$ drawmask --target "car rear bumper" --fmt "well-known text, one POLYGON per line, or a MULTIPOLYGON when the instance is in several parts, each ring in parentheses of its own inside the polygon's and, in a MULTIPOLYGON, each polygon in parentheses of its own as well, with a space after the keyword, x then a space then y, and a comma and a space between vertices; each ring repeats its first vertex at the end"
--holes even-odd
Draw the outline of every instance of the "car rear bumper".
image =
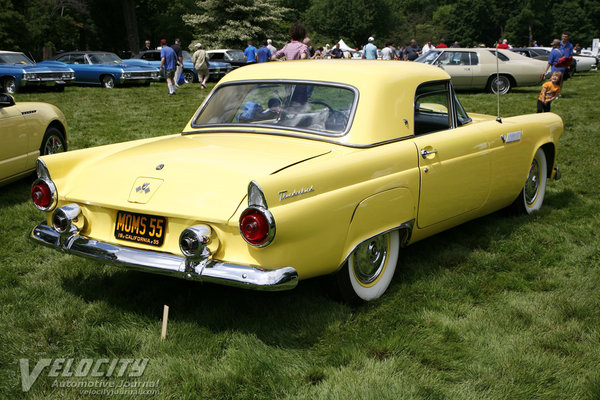
POLYGON ((285 267, 272 270, 265 270, 255 266, 233 264, 214 260, 208 260, 204 262, 193 262, 182 256, 152 251, 131 248, 98 241, 81 236, 73 232, 61 234, 45 223, 40 223, 31 232, 30 239, 37 243, 75 255, 92 259, 100 262, 113 264, 130 269, 194 280, 251 289, 269 291, 277 291, 293 289, 297 285, 298 277, 296 270, 290 267, 285 267))

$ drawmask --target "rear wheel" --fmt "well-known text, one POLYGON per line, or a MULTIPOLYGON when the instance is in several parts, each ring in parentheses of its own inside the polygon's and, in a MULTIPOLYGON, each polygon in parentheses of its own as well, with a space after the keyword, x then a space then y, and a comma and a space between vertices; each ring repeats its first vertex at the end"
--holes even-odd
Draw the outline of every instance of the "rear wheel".
POLYGON ((348 303, 353 304, 378 298, 386 291, 394 275, 397 263, 400 244, 398 230, 378 235, 359 244, 354 250, 341 270, 336 273, 335 278, 337 288, 342 299, 348 303))
POLYGON ((58 129, 54 127, 49 127, 46 131, 40 149, 40 155, 46 155, 64 152, 67 148, 66 142, 63 133, 58 129))
POLYGON ((540 209, 544 200, 547 180, 547 162, 545 153, 540 147, 536 152, 529 169, 528 175, 524 186, 516 200, 513 202, 512 207, 516 212, 529 214, 540 209))
POLYGON ((498 76, 494 75, 488 80, 488 90, 493 93, 496 94, 496 93, 505 94, 509 92, 512 86, 511 80, 508 76, 502 75, 498 76))
POLYGON ((193 71, 189 70, 184 70, 183 74, 184 76, 185 83, 192 83, 195 81, 196 75, 193 71))

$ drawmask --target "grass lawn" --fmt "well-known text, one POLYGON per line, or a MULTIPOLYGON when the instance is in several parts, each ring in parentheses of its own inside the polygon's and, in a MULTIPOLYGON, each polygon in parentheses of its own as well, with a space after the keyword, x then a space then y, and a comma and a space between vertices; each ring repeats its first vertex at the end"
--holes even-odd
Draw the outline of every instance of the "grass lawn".
MULTIPOLYGON (((91 381, 96 384, 153 382, 141 398, 178 399, 600 399, 600 211, 599 114, 600 72, 581 73, 565 83, 563 96, 551 106, 566 122, 558 157, 563 179, 549 184, 543 209, 532 216, 506 216, 500 212, 471 222, 401 250, 398 272, 384 297, 354 309, 330 299, 326 279, 303 281, 293 292, 263 293, 195 283, 105 266, 32 244, 27 238, 32 227, 44 218, 28 199, 31 180, 26 179, 0 188, 0 394, 0 398, 71 399, 108 396, 82 394, 81 388, 60 387, 61 383, 91 381), (21 391, 20 359, 28 359, 30 373, 40 359, 85 359, 149 359, 142 377, 54 377, 50 367, 43 370, 27 394, 21 391), (171 306, 167 341, 159 339, 164 304, 171 306)), ((197 85, 184 87, 169 98, 166 85, 153 83, 150 87, 112 89, 68 87, 64 93, 17 93, 16 101, 43 101, 55 104, 64 111, 69 124, 71 149, 179 132, 208 93, 197 85)), ((503 116, 534 112, 540 87, 518 88, 501 98, 503 116)), ((468 111, 496 114, 495 95, 462 92, 459 97, 468 111)), ((140 398, 132 390, 109 398, 140 398)))

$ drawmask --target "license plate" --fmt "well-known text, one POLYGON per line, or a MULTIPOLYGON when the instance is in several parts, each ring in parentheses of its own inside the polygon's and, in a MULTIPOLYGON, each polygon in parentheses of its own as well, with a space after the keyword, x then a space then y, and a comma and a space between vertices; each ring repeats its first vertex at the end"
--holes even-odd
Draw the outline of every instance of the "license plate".
POLYGON ((114 235, 117 239, 150 245, 159 247, 163 245, 166 226, 166 218, 158 216, 118 211, 117 216, 114 235))

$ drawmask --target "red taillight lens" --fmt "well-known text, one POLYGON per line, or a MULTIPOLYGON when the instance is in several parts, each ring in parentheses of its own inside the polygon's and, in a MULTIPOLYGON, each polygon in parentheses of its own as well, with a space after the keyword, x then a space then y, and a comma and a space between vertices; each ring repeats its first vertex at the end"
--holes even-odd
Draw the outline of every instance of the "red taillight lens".
POLYGON ((260 210, 249 208, 242 215, 240 222, 240 230, 245 240, 254 245, 262 245, 269 237, 270 225, 266 216, 260 210))
POLYGON ((43 208, 50 206, 52 202, 52 195, 51 190, 47 183, 43 182, 44 181, 40 181, 32 186, 31 195, 33 201, 36 206, 43 208))

